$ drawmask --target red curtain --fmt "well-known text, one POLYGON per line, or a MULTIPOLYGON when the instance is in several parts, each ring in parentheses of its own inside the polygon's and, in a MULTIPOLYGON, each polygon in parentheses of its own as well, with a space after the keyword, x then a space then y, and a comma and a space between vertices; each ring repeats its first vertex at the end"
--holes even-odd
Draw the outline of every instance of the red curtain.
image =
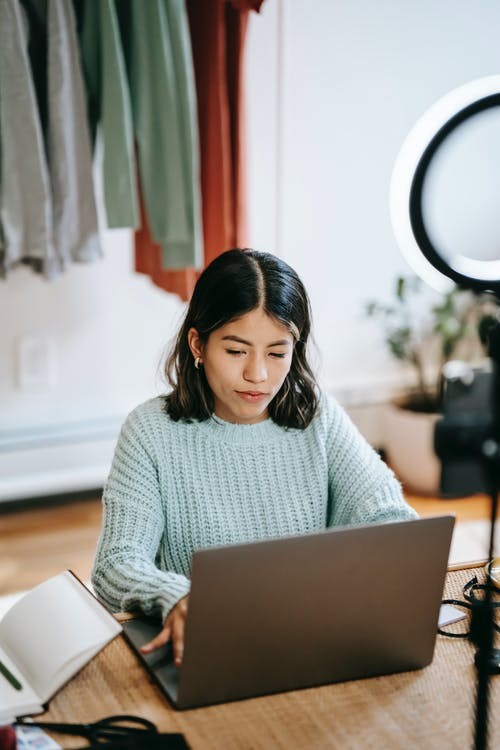
MULTIPOLYGON (((259 10, 263 0, 187 0, 196 83, 200 147, 204 260, 206 265, 222 252, 233 247, 241 247, 247 245, 246 208, 244 78, 244 54, 249 11, 259 10)), ((150 275, 154 283, 186 300, 190 297, 198 274, 194 269, 169 271, 162 268, 160 247, 152 239, 142 204, 142 224, 135 236, 135 267, 137 271, 150 275)))

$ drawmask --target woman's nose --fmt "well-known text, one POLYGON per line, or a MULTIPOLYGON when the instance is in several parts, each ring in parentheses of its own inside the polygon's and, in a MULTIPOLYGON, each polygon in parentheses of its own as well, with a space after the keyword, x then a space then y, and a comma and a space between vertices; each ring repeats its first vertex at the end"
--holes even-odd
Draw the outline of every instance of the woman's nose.
POLYGON ((251 357, 247 360, 244 372, 244 376, 245 380, 255 383, 264 382, 267 378, 267 369, 264 360, 259 357, 251 357))

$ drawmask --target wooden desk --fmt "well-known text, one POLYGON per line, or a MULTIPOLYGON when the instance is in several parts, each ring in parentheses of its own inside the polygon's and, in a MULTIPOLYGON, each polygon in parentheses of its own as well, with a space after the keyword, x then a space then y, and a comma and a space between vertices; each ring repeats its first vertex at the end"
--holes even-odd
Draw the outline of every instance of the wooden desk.
MULTIPOLYGON (((423 670, 297 691, 181 712, 174 710, 149 679, 121 636, 115 640, 54 698, 44 718, 56 721, 94 721, 110 714, 131 713, 150 718, 163 731, 181 731, 193 750, 291 750, 324 750, 328 748, 353 748, 381 750, 422 749, 454 750, 472 747, 476 673, 473 664, 473 649, 467 641, 438 637, 433 663, 423 670)), ((500 705, 500 676, 491 679, 490 722, 490 748, 500 747, 500 728, 498 720, 500 705)), ((448 573, 445 596, 460 596, 463 585, 476 571, 467 570, 448 573)), ((82 746, 82 739, 54 737, 66 748, 82 746)))

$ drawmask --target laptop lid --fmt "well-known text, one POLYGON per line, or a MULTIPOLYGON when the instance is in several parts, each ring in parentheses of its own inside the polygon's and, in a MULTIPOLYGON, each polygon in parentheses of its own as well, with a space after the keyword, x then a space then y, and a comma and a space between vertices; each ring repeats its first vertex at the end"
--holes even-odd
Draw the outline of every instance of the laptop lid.
MULTIPOLYGON (((440 606, 454 521, 452 515, 433 518, 360 527, 335 528, 312 534, 202 550, 193 555, 191 591, 186 625, 183 664, 179 671, 168 661, 164 648, 144 659, 167 694, 180 709, 341 681, 421 668, 432 661, 440 606)), ((159 629, 140 620, 123 624, 128 637, 139 647, 159 629), (142 626, 153 628, 146 633, 142 626)))

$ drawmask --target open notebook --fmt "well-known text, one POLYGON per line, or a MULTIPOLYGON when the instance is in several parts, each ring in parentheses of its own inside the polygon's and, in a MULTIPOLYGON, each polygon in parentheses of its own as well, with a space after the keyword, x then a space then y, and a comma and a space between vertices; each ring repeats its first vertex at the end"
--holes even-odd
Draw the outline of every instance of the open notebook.
POLYGON ((29 714, 42 713, 45 703, 95 655, 123 629, 115 619, 97 600, 72 572, 65 571, 40 584, 26 594, 13 605, 0 621, 0 721, 29 714))

